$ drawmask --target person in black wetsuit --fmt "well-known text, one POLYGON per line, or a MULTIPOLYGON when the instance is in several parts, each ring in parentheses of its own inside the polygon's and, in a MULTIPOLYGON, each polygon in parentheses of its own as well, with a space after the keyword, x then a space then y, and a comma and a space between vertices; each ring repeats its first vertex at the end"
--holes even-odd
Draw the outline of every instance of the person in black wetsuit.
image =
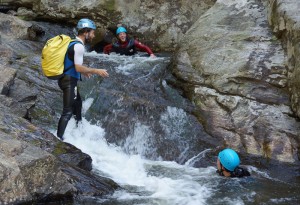
POLYGON ((250 174, 245 168, 239 167, 240 161, 238 154, 233 150, 228 148, 223 150, 218 154, 217 165, 217 171, 216 171, 220 176, 231 177, 239 177, 250 176, 250 174))
POLYGON ((137 50, 138 49, 148 53, 150 57, 156 57, 153 53, 151 49, 147 46, 138 41, 133 38, 128 38, 127 33, 127 29, 121 26, 116 30, 116 36, 117 34, 118 41, 114 43, 106 45, 103 50, 104 53, 106 54, 110 54, 111 52, 115 52, 121 55, 125 55, 130 56, 136 54, 137 50))
POLYGON ((77 25, 78 33, 76 40, 72 41, 69 45, 65 58, 64 63, 64 67, 67 68, 64 73, 64 76, 58 80, 58 84, 60 88, 63 92, 63 109, 62 114, 59 120, 57 132, 57 137, 63 140, 63 136, 69 120, 74 115, 77 122, 81 121, 82 102, 77 84, 78 80, 80 80, 82 74, 88 77, 94 74, 104 77, 108 77, 108 72, 104 69, 89 68, 83 65, 83 57, 85 50, 84 46, 86 43, 90 43, 95 36, 95 31, 96 27, 93 21, 84 18, 79 21, 77 25))

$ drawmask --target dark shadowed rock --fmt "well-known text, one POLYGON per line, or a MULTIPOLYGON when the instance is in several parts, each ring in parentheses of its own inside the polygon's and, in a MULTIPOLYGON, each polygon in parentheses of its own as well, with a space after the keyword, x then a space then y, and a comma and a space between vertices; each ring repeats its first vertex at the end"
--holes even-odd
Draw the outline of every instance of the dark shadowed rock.
POLYGON ((91 158, 73 146, 62 142, 50 133, 33 125, 23 118, 18 117, 12 114, 9 108, 0 104, 0 108, 2 111, 0 115, 0 156, 1 154, 0 167, 1 173, 0 178, 1 182, 0 189, 0 202, 4 204, 12 204, 31 201, 44 201, 71 200, 79 195, 90 196, 100 196, 112 193, 119 186, 109 179, 94 176, 89 172, 91 169, 91 158))

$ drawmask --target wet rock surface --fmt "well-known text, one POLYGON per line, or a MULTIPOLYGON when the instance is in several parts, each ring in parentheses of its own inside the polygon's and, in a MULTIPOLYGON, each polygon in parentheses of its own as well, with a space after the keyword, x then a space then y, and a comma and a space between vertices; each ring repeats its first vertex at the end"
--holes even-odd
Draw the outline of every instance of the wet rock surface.
MULTIPOLYGON (((173 25, 167 15, 178 8, 179 4, 172 6, 167 1, 157 15, 162 19, 151 22, 157 6, 141 2, 130 6, 142 9, 132 15, 124 4, 108 5, 95 17, 103 36, 107 25, 121 22, 137 32, 136 35, 149 34, 149 45, 161 44, 160 49, 171 50, 178 44, 178 49, 172 59, 167 74, 161 69, 156 75, 142 71, 125 79, 121 79, 120 73, 111 73, 115 80, 103 82, 96 94, 110 96, 105 102, 103 98, 96 99, 102 105, 95 105, 87 114, 88 118, 95 121, 98 117, 93 114, 92 110, 102 111, 103 116, 107 116, 102 122, 109 128, 106 136, 109 141, 121 145, 129 142, 122 138, 134 130, 137 120, 141 120, 146 126, 155 128, 158 137, 153 142, 158 148, 155 153, 146 150, 143 154, 154 159, 161 156, 165 159, 183 163, 200 149, 215 148, 207 157, 207 161, 194 165, 202 167, 213 164, 218 150, 222 147, 229 146, 238 150, 247 163, 263 168, 277 170, 276 173, 289 173, 281 177, 287 181, 293 181, 299 174, 299 135, 300 131, 298 95, 299 91, 298 38, 298 0, 286 1, 233 1, 197 1, 197 6, 189 12, 182 11, 185 15, 176 17, 173 25), (164 138, 165 131, 157 122, 171 122, 170 118, 160 119, 154 116, 149 122, 139 116, 168 111, 166 99, 156 96, 156 92, 168 97, 164 84, 171 90, 175 88, 181 96, 177 97, 187 103, 180 107, 173 98, 171 106, 179 107, 187 113, 191 124, 187 128, 202 136, 192 135, 191 139, 183 138, 177 140, 164 138), (110 101, 118 108, 118 100, 126 98, 122 105, 126 107, 126 111, 116 110, 112 113, 110 101), (141 80, 154 79, 155 83, 147 88, 137 79, 141 76, 151 76, 141 80), (139 21, 132 21, 141 15, 149 7, 153 8, 139 21), (124 88, 115 89, 114 85, 121 81, 124 86, 127 82, 131 82, 124 88), (190 147, 189 151, 182 155, 183 147, 190 147), (121 7, 125 10, 119 11, 114 9, 121 7), (140 26, 146 20, 145 27, 140 26), (172 25, 164 29, 164 25, 172 25), (163 149, 170 145, 171 149, 163 149), (188 16, 194 16, 188 21, 188 16)), ((91 158, 70 144, 62 143, 50 133, 40 128, 55 129, 61 109, 61 93, 56 83, 43 77, 40 68, 40 53, 46 39, 60 33, 72 34, 72 28, 56 24, 32 21, 34 19, 53 21, 60 21, 68 19, 68 24, 75 25, 78 16, 96 12, 98 4, 86 5, 81 2, 76 10, 65 2, 59 5, 54 2, 33 4, 33 1, 7 1, 5 8, 1 7, 6 14, 0 13, 0 92, 0 120, 0 171, 0 192, 4 190, 5 194, 0 194, 0 201, 11 203, 61 199, 65 197, 69 200, 78 195, 105 195, 113 192, 118 186, 110 180, 91 174, 91 158)), ((93 66, 94 57, 89 57, 87 63, 93 66)), ((192 6, 188 3, 182 7, 187 10, 192 6)), ((133 146, 127 152, 139 151, 133 146)), ((109 66, 99 62, 94 66, 109 66)), ((133 134, 131 143, 138 139, 133 134)))
POLYGON ((288 69, 285 65, 286 61, 284 50, 281 46, 280 41, 275 39, 268 25, 267 18, 267 4, 259 1, 242 2, 238 3, 222 1, 218 1, 215 5, 192 26, 180 44, 180 48, 175 57, 176 62, 172 72, 182 83, 182 88, 199 109, 197 115, 200 121, 205 123, 205 128, 209 134, 223 138, 226 145, 231 146, 240 151, 288 162, 298 162, 298 149, 300 128, 298 119, 290 108, 290 104, 288 88, 288 69))
POLYGON ((0 187, 1 193, 0 198, 0 202, 4 204, 9 204, 24 203, 30 201, 60 201, 68 200, 72 201, 74 197, 81 195, 88 196, 102 196, 112 193, 118 186, 112 180, 92 175, 90 171, 91 169, 91 158, 70 144, 64 143, 59 140, 49 132, 35 126, 23 118, 13 115, 11 110, 7 107, 0 104, 1 111, 0 118, 0 141, 1 159, 0 163, 1 177, 1 183, 0 187))
POLYGON ((300 81, 299 77, 300 72, 299 63, 299 56, 300 52, 299 47, 299 43, 300 27, 299 22, 300 16, 298 12, 300 6, 300 2, 295 0, 289 1, 273 1, 269 0, 268 3, 269 10, 268 15, 268 21, 271 26, 272 30, 276 35, 282 41, 284 46, 287 53, 286 59, 287 57, 288 75, 288 87, 291 94, 291 107, 298 117, 300 117, 300 112, 299 101, 300 97, 299 92, 299 85, 300 81))
POLYGON ((80 17, 92 17, 95 21, 98 27, 99 36, 95 43, 99 42, 105 36, 110 37, 103 43, 108 43, 112 40, 110 36, 114 35, 117 24, 122 24, 127 27, 129 34, 139 39, 144 43, 152 47, 156 51, 165 50, 174 50, 178 41, 193 23, 208 9, 217 1, 211 0, 200 1, 196 0, 188 1, 173 0, 161 1, 148 1, 144 0, 126 1, 121 0, 111 1, 102 0, 84 1, 67 0, 57 1, 18 1, 8 0, 3 7, 3 11, 13 11, 13 14, 29 20, 39 20, 59 22, 63 22, 64 24, 75 25, 80 17))
POLYGON ((0 153, 1 157, 0 164, 1 173, 0 178, 1 182, 0 189, 0 204, 33 203, 47 201, 67 201, 72 202, 74 198, 81 196, 101 196, 113 193, 119 186, 112 180, 92 174, 92 161, 91 157, 72 145, 59 140, 51 133, 31 123, 35 121, 37 115, 44 119, 45 124, 56 123, 56 116, 52 116, 51 109, 49 113, 44 112, 45 108, 55 107, 55 99, 50 100, 53 95, 59 96, 58 89, 55 81, 47 80, 42 74, 40 68, 40 55, 41 49, 44 44, 45 39, 56 34, 55 32, 63 32, 64 28, 58 31, 49 32, 50 28, 47 24, 26 22, 14 17, 0 13, 2 25, 12 25, 0 30, 2 51, 0 71, 1 72, 0 83, 0 88, 1 92, 0 99, 0 153), (41 33, 39 28, 45 29, 46 34, 41 33), (42 110, 38 109, 41 105, 42 110))

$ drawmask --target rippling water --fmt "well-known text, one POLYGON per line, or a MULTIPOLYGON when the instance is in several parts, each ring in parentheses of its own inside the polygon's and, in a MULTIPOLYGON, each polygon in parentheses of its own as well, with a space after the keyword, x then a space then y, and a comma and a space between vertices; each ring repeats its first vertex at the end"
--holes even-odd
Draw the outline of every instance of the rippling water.
MULTIPOLYGON (((95 198, 84 199, 74 204, 133 205, 190 205, 215 204, 300 204, 299 179, 287 182, 273 176, 269 172, 250 165, 246 165, 252 176, 240 179, 230 179, 217 176, 214 164, 201 168, 193 167, 195 163, 206 160, 206 155, 210 153, 215 147, 200 149, 193 156, 185 154, 188 148, 182 147, 181 154, 177 159, 183 159, 184 163, 179 164, 174 161, 168 161, 156 155, 150 159, 145 156, 153 156, 148 153, 157 152, 156 148, 150 139, 157 137, 150 125, 136 119, 129 133, 121 132, 122 143, 107 142, 106 136, 108 127, 104 120, 113 121, 118 118, 97 120, 98 116, 93 113, 100 112, 97 108, 106 106, 111 108, 109 115, 124 116, 125 121, 127 116, 122 111, 122 106, 127 107, 123 100, 126 97, 119 95, 112 104, 103 102, 99 105, 99 97, 94 92, 98 85, 94 80, 86 83, 85 93, 86 93, 83 109, 85 117, 78 127, 73 119, 69 122, 65 135, 65 141, 74 145, 93 158, 93 173, 108 177, 121 185, 122 189, 105 199, 95 198)), ((108 61, 115 65, 110 72, 114 72, 120 79, 120 84, 125 87, 122 93, 131 91, 136 94, 134 88, 128 90, 129 85, 138 84, 143 88, 143 83, 155 76, 158 70, 164 69, 156 62, 163 59, 151 59, 143 57, 136 58, 116 56, 108 56, 93 54, 87 55, 101 58, 101 61, 108 61), (129 76, 126 82, 121 81, 122 76, 129 76), (146 63, 152 67, 146 69, 142 65, 146 63), (133 72, 142 68, 139 73, 133 72)), ((187 112, 179 106, 183 102, 182 100, 165 107, 163 112, 159 111, 157 122, 168 140, 178 141, 182 135, 186 135, 186 122, 190 119, 187 112)), ((121 129, 122 120, 112 125, 109 129, 121 129)), ((173 98, 179 99, 177 93, 172 90, 167 94, 177 96, 173 98)), ((107 83, 107 88, 115 90, 115 85, 107 83)), ((90 67, 94 64, 91 60, 90 67)), ((150 88, 146 85, 145 89, 150 88)))
MULTIPOLYGON (((171 161, 154 161, 145 159, 139 155, 131 155, 124 153, 120 147, 107 143, 103 137, 105 133, 104 129, 99 126, 90 124, 87 120, 83 120, 79 127, 76 127, 76 122, 72 119, 69 124, 66 133, 66 141, 73 144, 92 157, 93 161, 93 171, 99 175, 108 177, 120 184, 123 189, 114 193, 110 198, 102 199, 90 199, 86 201, 77 202, 76 204, 94 204, 117 205, 190 205, 213 204, 298 204, 299 200, 299 185, 295 184, 286 183, 271 177, 265 172, 261 171, 254 167, 247 166, 253 176, 240 179, 230 179, 219 177, 216 173, 216 168, 212 166, 204 168, 195 168, 188 165, 181 165, 171 161)), ((204 150, 199 153, 200 160, 203 153, 210 151, 204 150)))

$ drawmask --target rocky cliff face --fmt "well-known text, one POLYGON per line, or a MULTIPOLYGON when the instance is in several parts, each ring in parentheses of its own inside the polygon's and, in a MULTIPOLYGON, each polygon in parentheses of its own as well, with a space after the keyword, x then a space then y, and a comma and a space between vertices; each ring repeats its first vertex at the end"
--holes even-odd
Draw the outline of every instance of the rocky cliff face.
POLYGON ((245 150, 249 153, 291 162, 298 161, 298 149, 300 128, 299 123, 290 108, 288 87, 291 75, 288 75, 289 69, 286 65, 286 58, 285 53, 279 41, 272 34, 267 21, 267 4, 260 1, 223 1, 219 0, 216 4, 191 27, 179 44, 180 48, 177 53, 174 74, 183 81, 183 89, 190 93, 190 97, 199 107, 198 117, 200 121, 204 121, 207 128, 212 135, 223 137, 225 144, 232 146, 239 150, 245 150))
POLYGON ((200 16, 209 8, 213 5, 216 0, 209 0, 201 1, 195 0, 187 1, 175 0, 159 1, 136 0, 132 1, 114 0, 110 1, 102 0, 81 1, 73 0, 46 1, 42 0, 19 0, 21 1, 5 0, 6 10, 13 9, 15 14, 25 19, 35 19, 66 23, 70 25, 76 25, 77 21, 82 17, 90 17, 95 21, 98 27, 98 33, 100 33, 98 40, 104 37, 109 30, 106 28, 115 28, 118 24, 122 24, 127 27, 130 34, 137 37, 143 42, 147 44, 157 51, 164 50, 174 50, 179 39, 200 16))
MULTIPOLYGON (((0 14, 0 86, 1 110, 8 110, 0 113, 0 139, 1 143, 0 180, 5 181, 1 185, 0 190, 12 190, 17 182, 23 188, 35 180, 36 189, 32 192, 28 189, 12 191, 6 196, 0 194, 2 201, 13 201, 18 198, 27 201, 34 200, 35 193, 50 193, 44 190, 50 190, 47 178, 52 179, 53 183, 51 187, 59 187, 64 183, 63 189, 56 189, 58 194, 68 193, 75 194, 75 190, 80 190, 80 181, 68 181, 69 175, 78 176, 81 169, 89 170, 90 162, 87 156, 66 146, 63 150, 73 150, 72 154, 81 156, 72 166, 62 165, 62 161, 69 159, 59 151, 60 144, 54 136, 29 123, 24 118, 35 123, 35 115, 39 115, 45 107, 56 106, 59 102, 51 101, 51 95, 58 95, 56 84, 44 82, 37 71, 40 65, 39 54, 45 40, 55 34, 55 30, 70 32, 62 26, 58 26, 54 30, 44 24, 29 20, 42 20, 56 22, 66 21, 73 27, 80 17, 92 17, 98 24, 100 33, 99 42, 109 27, 121 23, 128 27, 132 34, 147 39, 150 46, 159 45, 158 50, 169 51, 176 47, 171 69, 177 80, 174 84, 183 90, 183 95, 190 99, 198 108, 196 115, 209 134, 217 139, 223 139, 223 145, 235 148, 240 152, 291 163, 299 163, 300 116, 299 99, 299 14, 299 0, 282 1, 278 0, 257 0, 177 1, 80 1, 62 0, 58 1, 28 0, 18 1, 6 0, 0 9, 7 14, 0 14), (31 154, 33 150, 39 155, 31 154)), ((98 179, 99 184, 105 184, 101 193, 108 193, 118 187, 112 182, 107 182, 103 179, 98 179)), ((45 118, 52 122, 54 113, 44 113, 45 118)))
POLYGON ((300 6, 300 2, 296 0, 288 1, 277 0, 279 1, 269 0, 268 3, 269 11, 268 15, 268 19, 273 31, 280 40, 282 40, 286 53, 288 82, 288 88, 291 95, 291 107, 298 117, 300 117, 300 95, 299 91, 300 85, 300 57, 299 59, 300 53, 299 41, 300 31, 300 26, 299 22, 300 18, 299 12, 300 6))

